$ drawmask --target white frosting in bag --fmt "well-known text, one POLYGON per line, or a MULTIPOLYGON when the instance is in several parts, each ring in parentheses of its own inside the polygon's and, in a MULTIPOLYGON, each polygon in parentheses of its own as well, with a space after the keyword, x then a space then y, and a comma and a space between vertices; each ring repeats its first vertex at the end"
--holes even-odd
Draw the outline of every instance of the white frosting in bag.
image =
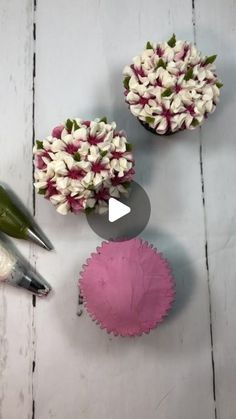
POLYGON ((8 277, 12 271, 13 268, 16 262, 16 260, 12 254, 7 250, 3 246, 0 242, 0 281, 5 281, 8 277))

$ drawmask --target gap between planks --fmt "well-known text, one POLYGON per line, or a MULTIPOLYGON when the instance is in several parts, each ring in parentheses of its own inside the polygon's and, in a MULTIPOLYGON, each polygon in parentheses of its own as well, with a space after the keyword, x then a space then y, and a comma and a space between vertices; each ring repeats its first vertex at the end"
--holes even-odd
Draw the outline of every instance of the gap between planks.
MULTIPOLYGON (((37 4, 37 0, 33 0, 32 8, 33 12, 33 17, 32 40, 33 44, 32 65, 32 143, 31 145, 33 149, 35 142, 35 89, 36 67, 36 18, 37 4)), ((34 294, 32 297, 32 371, 32 382, 31 386, 32 398, 32 407, 31 418, 35 419, 35 402, 34 381, 34 377, 36 365, 36 324, 35 320, 36 302, 36 297, 34 294)), ((36 211, 36 207, 35 190, 33 186, 32 191, 32 204, 33 216, 35 216, 36 211)), ((34 183, 34 159, 32 153, 32 186, 34 183)), ((36 260, 34 250, 34 244, 33 247, 33 255, 32 255, 34 262, 34 267, 36 270, 36 260)))
MULTIPOLYGON (((214 349, 214 339, 213 334, 212 315, 212 311, 210 277, 209 265, 208 250, 208 238, 207 225, 206 202, 205 186, 204 173, 203 150, 202 130, 200 126, 199 131, 199 150, 200 172, 201 183, 202 195, 203 217, 204 228, 205 250, 205 260, 207 280, 208 297, 209 307, 209 323, 210 335, 211 353, 212 375, 212 392, 214 403, 214 413, 215 419, 217 419, 216 393, 216 379, 215 372, 214 349)), ((197 32, 196 11, 195 4, 196 0, 192 0, 192 15, 193 33, 194 43, 197 47, 197 32)))

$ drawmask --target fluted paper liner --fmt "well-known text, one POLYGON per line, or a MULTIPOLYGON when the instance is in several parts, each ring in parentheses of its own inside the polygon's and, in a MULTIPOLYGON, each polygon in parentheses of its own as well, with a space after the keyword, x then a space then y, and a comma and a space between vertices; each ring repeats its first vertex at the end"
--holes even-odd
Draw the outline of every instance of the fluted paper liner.
POLYGON ((168 313, 173 303, 175 295, 175 289, 174 280, 167 260, 150 244, 140 239, 133 239, 128 241, 118 242, 103 242, 86 262, 80 275, 79 286, 84 300, 84 304, 92 319, 98 323, 101 328, 114 335, 129 336, 139 335, 146 333, 160 324, 168 313))

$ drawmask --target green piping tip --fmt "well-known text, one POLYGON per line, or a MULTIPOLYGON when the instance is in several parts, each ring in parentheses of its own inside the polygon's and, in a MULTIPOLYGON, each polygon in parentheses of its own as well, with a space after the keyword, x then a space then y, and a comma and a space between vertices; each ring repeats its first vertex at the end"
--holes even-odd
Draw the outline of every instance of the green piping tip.
POLYGON ((10 193, 0 184, 0 230, 6 234, 12 237, 21 239, 28 240, 36 244, 49 251, 53 249, 53 247, 51 243, 41 230, 33 218, 19 200, 18 197, 12 196, 11 190, 10 193))

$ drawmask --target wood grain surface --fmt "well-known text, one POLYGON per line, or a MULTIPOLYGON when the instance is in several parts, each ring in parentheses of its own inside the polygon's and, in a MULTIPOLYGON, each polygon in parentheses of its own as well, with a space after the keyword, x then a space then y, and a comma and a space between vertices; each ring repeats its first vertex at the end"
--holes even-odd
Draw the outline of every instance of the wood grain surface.
MULTIPOLYGON (((32 2, 28 0, 16 1, 0 0, 0 48, 1 52, 0 93, 0 180, 7 183, 22 199, 26 206, 32 211, 33 207, 32 166, 32 106, 33 102, 32 93, 33 45, 32 35, 33 29, 33 15, 32 2)), ((33 384, 32 365, 34 355, 34 320, 32 300, 31 295, 13 288, 6 288, 2 286, 0 290, 0 419, 13 419, 17 418, 32 419, 33 384)), ((19 248, 34 264, 34 249, 25 243, 18 243, 19 248)))

